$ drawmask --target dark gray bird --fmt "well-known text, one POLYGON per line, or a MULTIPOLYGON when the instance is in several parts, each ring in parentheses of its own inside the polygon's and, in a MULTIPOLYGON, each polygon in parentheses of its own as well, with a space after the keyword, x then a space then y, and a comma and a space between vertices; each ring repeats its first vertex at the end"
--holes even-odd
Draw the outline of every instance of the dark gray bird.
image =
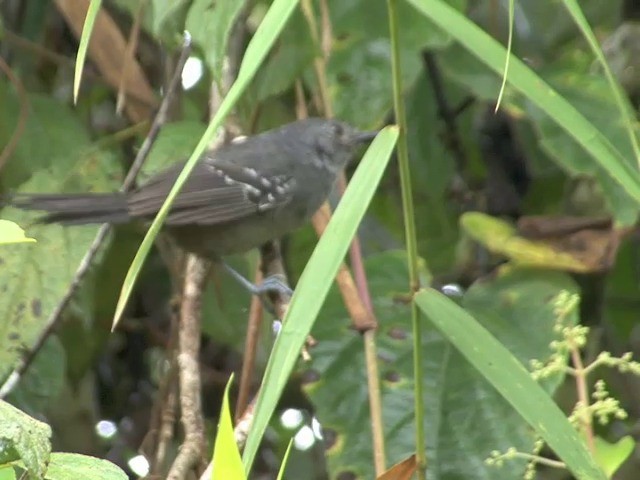
MULTIPOLYGON (((341 121, 313 118, 292 123, 227 145, 203 155, 175 200, 164 226, 185 250, 214 259, 230 254, 244 252, 290 232, 305 224, 328 196, 338 175, 352 157, 357 147, 374 138, 377 132, 361 132, 341 121)), ((119 224, 134 221, 149 222, 156 215, 184 165, 181 161, 150 178, 148 182, 128 193, 60 194, 19 194, 11 198, 10 203, 17 208, 48 212, 37 221, 44 223, 80 224, 99 223, 119 224)))

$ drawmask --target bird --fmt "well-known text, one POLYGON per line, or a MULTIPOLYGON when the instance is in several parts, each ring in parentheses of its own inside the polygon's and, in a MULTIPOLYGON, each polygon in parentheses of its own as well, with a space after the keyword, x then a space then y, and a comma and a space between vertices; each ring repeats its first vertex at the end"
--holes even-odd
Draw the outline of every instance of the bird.
MULTIPOLYGON (((372 140, 379 131, 361 131, 345 122, 334 119, 310 118, 290 123, 275 129, 234 141, 202 155, 177 196, 164 223, 164 230, 185 250, 215 261, 232 254, 243 253, 294 231, 306 223, 328 197, 340 173, 354 156, 358 147, 372 140)), ((121 224, 134 222, 149 224, 157 214, 186 162, 179 161, 150 177, 146 182, 128 192, 64 194, 18 193, 10 197, 9 202, 15 208, 45 212, 36 221, 43 224, 77 225, 102 223, 121 224)))

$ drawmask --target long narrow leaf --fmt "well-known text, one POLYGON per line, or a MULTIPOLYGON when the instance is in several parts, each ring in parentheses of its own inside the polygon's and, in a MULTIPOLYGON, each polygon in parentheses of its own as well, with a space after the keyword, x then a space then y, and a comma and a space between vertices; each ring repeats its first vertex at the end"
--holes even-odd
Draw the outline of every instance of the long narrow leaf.
POLYGON ((233 375, 231 375, 225 388, 219 419, 218 429, 215 442, 212 464, 213 466, 211 480, 229 480, 227 479, 241 480, 246 479, 239 450, 236 441, 234 433, 234 429, 229 406, 229 393, 230 387, 233 381, 233 375))
POLYGON ((327 294, 334 278, 360 222, 366 211, 384 171, 398 137, 397 127, 386 127, 376 138, 365 154, 331 220, 314 251, 303 273, 293 296, 280 333, 276 341, 265 372, 257 401, 253 423, 248 437, 243 456, 246 472, 250 470, 260 442, 280 396, 327 294))
MULTIPOLYGON (((507 78, 508 83, 543 111, 582 146, 593 158, 601 166, 635 199, 640 201, 640 173, 628 163, 614 145, 591 123, 575 108, 539 77, 527 66, 515 56, 511 56, 509 74, 507 78)), ((504 47, 475 24, 442 0, 407 0, 419 11, 452 36, 466 49, 499 75, 503 75, 504 59, 508 53, 504 47)))
POLYGON ((606 476, 599 468, 581 440, 560 409, 537 383, 533 379, 521 363, 481 325, 470 315, 449 298, 434 290, 430 289, 419 292, 415 297, 415 301, 421 310, 434 325, 460 352, 498 391, 547 443, 579 480, 605 480, 606 476))
POLYGON ((634 128, 635 120, 632 118, 630 110, 626 107, 626 102, 621 88, 612 73, 596 38, 576 0, 562 0, 566 8, 580 29, 601 66, 602 66, 621 116, 625 119, 624 123, 636 158, 636 162, 640 165, 640 149, 637 138, 634 132, 634 128))
POLYGON ((299 0, 274 0, 247 48, 240 67, 237 79, 232 86, 183 169, 150 227, 127 273, 116 308, 112 326, 115 329, 130 296, 136 279, 159 231, 177 195, 213 136, 249 84, 280 33, 297 4, 299 0))
POLYGON ((279 470, 276 480, 283 480, 287 464, 293 443, 293 439, 291 439, 288 445, 279 470))
POLYGON ((102 0, 91 0, 87 13, 80 40, 76 59, 74 75, 73 96, 75 104, 77 101, 78 95, 87 51, 94 25, 101 6, 102 0))

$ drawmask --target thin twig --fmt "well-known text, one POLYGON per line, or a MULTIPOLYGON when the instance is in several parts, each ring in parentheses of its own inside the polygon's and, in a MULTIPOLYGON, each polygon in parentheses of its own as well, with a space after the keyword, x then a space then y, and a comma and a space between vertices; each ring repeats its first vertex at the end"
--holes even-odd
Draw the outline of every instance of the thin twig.
MULTIPOLYGON (((250 393, 255 365, 256 352, 263 315, 263 308, 261 299, 254 295, 251 301, 247 331, 245 338, 245 343, 239 389, 236 404, 236 423, 247 407, 249 400, 250 393)), ((263 278, 260 265, 256 268, 255 282, 258 286, 261 283, 263 278)))
POLYGON ((372 435, 374 461, 374 465, 377 478, 386 470, 385 442, 384 431, 384 423, 382 419, 382 403, 376 339, 376 329, 368 329, 363 335, 367 375, 368 389, 368 394, 372 435))
POLYGON ((590 416, 587 412, 590 404, 588 389, 586 379, 585 368, 581 358, 579 348, 573 346, 570 352, 575 371, 574 377, 575 377, 578 400, 582 407, 582 411, 578 413, 578 418, 582 426, 584 436, 589 449, 592 454, 595 454, 596 450, 593 430, 590 416))
POLYGON ((161 477, 166 473, 165 464, 169 443, 174 436, 177 406, 177 367, 176 348, 178 341, 179 317, 172 307, 170 336, 167 345, 167 351, 171 353, 170 364, 158 388, 157 400, 154 405, 152 412, 152 420, 149 431, 154 433, 153 438, 154 443, 150 445, 148 449, 140 449, 141 453, 151 459, 149 475, 153 478, 154 476, 161 477))
MULTIPOLYGON (((68 290, 47 320, 41 333, 31 349, 25 353, 17 367, 11 373, 0 389, 0 399, 6 397, 16 386, 48 338, 52 334, 61 318, 63 312, 80 286, 82 280, 88 271, 94 258, 107 236, 111 228, 109 224, 103 224, 99 229, 95 238, 81 262, 72 281, 68 290)), ((134 182, 156 139, 162 126, 166 120, 166 115, 173 96, 181 79, 181 73, 191 48, 191 36, 185 32, 182 50, 173 76, 149 131, 119 191, 127 191, 133 186, 134 182)))

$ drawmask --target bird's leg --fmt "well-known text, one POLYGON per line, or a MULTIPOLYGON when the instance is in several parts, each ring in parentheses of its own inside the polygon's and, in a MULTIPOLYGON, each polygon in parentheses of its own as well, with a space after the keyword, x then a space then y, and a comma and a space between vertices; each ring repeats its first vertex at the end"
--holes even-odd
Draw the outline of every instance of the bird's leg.
POLYGON ((290 297, 293 295, 292 289, 287 285, 279 275, 272 275, 266 278, 258 285, 254 284, 238 272, 225 262, 221 262, 225 269, 242 285, 251 293, 254 295, 260 296, 266 293, 275 291, 275 292, 286 295, 290 297))

